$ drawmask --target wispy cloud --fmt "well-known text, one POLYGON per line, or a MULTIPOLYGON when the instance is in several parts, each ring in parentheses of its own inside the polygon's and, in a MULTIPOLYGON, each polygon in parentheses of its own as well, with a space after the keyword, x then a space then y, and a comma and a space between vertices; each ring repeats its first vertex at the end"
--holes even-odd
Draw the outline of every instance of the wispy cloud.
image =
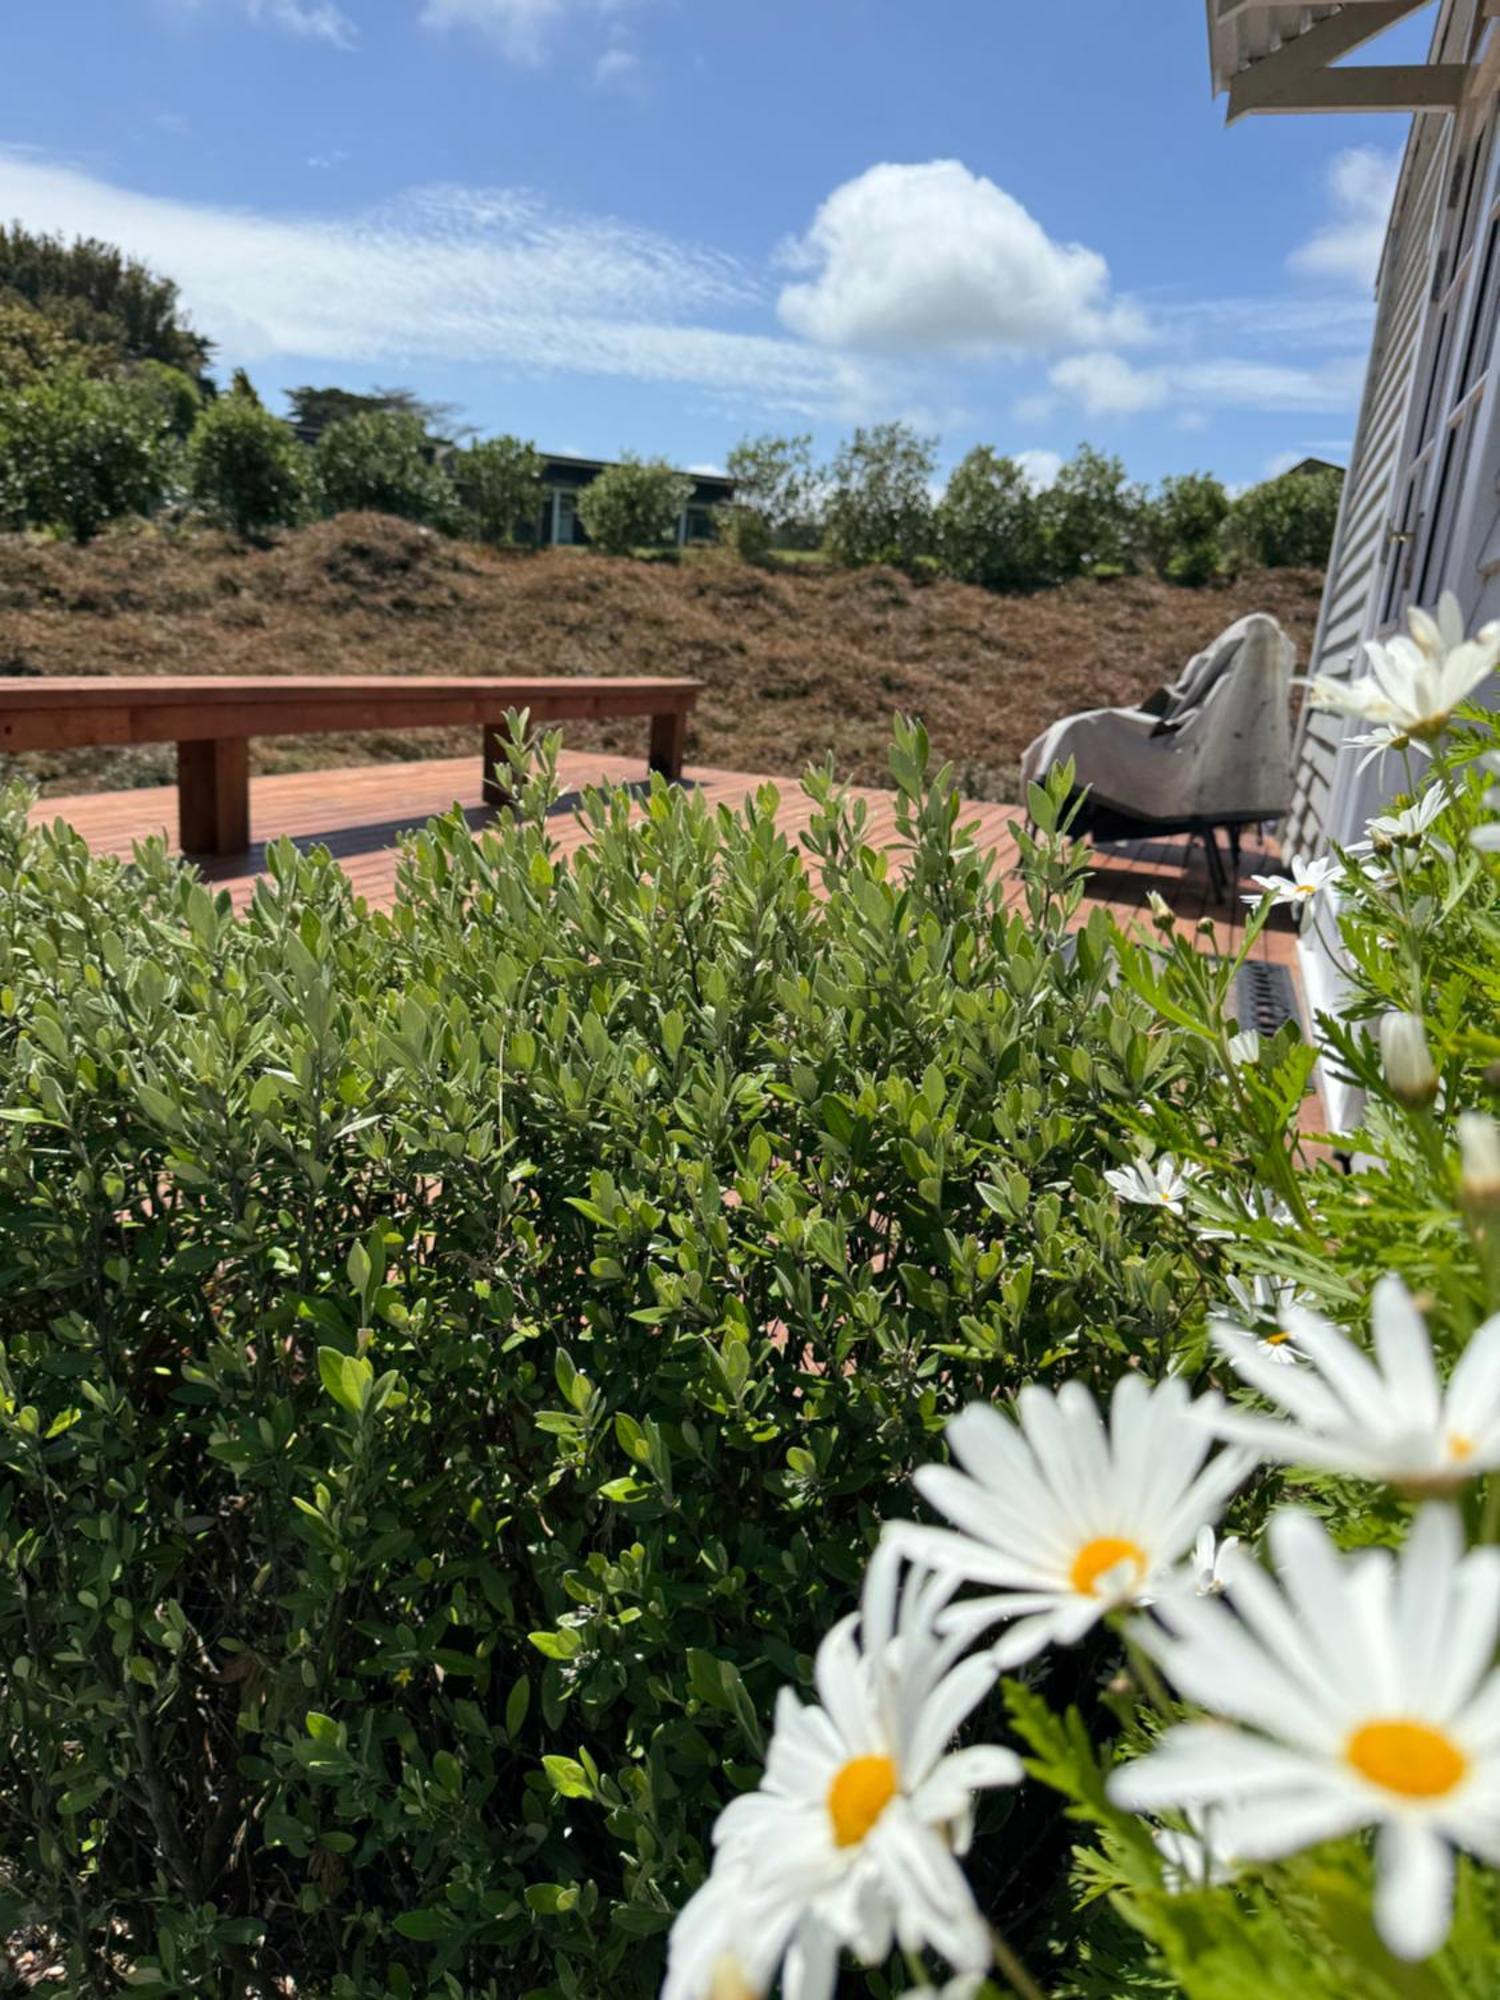
POLYGON ((1233 355, 1139 366, 1112 352, 1098 351, 1064 358, 1053 366, 1049 375, 1054 387, 1075 399, 1090 416, 1123 416, 1170 407, 1250 410, 1270 413, 1337 412, 1353 408, 1364 374, 1363 354, 1341 355, 1306 367, 1233 355))
POLYGON ((432 187, 355 217, 265 215, 140 194, 73 168, 0 150, 0 213, 24 214, 36 228, 104 236, 176 278, 198 324, 219 343, 224 360, 251 363, 282 355, 363 364, 436 360, 691 384, 798 410, 832 412, 860 403, 868 378, 858 365, 775 334, 738 330, 734 322, 763 302, 755 275, 734 259, 614 219, 562 214, 526 190, 432 187))
MULTIPOLYGON (((228 0, 228 4, 255 23, 308 39, 320 40, 342 49, 352 49, 358 39, 353 19, 333 0, 228 0)), ((210 6, 221 7, 225 0, 166 0, 179 14, 194 15, 204 13, 210 6)))
POLYGON ((418 18, 422 26, 438 32, 467 31, 479 34, 511 63, 534 66, 546 60, 563 29, 573 20, 602 22, 633 4, 633 0, 421 0, 418 18))
POLYGON ((1353 147, 1338 153, 1327 172, 1326 189, 1331 215, 1319 230, 1291 253, 1287 265, 1297 275, 1342 281, 1369 291, 1375 282, 1400 166, 1400 154, 1369 147, 1353 147))

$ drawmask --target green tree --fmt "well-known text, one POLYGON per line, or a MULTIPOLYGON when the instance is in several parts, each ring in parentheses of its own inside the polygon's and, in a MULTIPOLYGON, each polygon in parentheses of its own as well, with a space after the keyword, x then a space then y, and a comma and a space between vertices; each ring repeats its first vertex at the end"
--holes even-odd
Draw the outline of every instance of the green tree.
POLYGON ((92 373, 103 372, 108 358, 99 350, 87 348, 69 338, 54 322, 17 298, 0 296, 0 392, 20 388, 47 371, 72 361, 92 373))
POLYGON ((1042 511, 1050 574, 1055 581, 1083 574, 1116 574, 1134 567, 1141 536, 1144 499, 1142 488, 1130 482, 1120 458, 1107 456, 1084 444, 1062 468, 1043 498, 1042 511))
POLYGON ((931 548, 933 520, 932 486, 937 464, 937 440, 920 435, 907 425, 897 422, 859 429, 839 450, 831 467, 825 515, 825 544, 835 560, 850 565, 887 562, 908 567, 931 548))
POLYGON ((64 530, 79 542, 88 541, 109 521, 125 514, 150 512, 168 493, 180 454, 158 394, 130 377, 97 378, 71 360, 0 398, 0 516, 14 525, 64 530))
POLYGON ((1227 523, 1227 540, 1234 556, 1248 565, 1262 567, 1299 566, 1325 568, 1329 559, 1343 489, 1344 473, 1332 467, 1308 473, 1288 473, 1249 489, 1232 504, 1227 523))
POLYGON ((1193 473, 1165 478, 1143 510, 1143 540, 1154 564, 1163 577, 1182 584, 1199 585, 1210 581, 1223 566, 1222 530, 1230 509, 1230 499, 1221 481, 1208 473, 1193 473))
POLYGON ((317 488, 323 509, 328 515, 365 509, 386 513, 451 532, 456 527, 458 510, 452 482, 431 460, 431 452, 420 417, 408 412, 377 411, 332 422, 319 438, 313 455, 317 488))
POLYGON ((212 404, 202 415, 192 438, 189 453, 189 488, 199 507, 243 537, 276 527, 296 524, 306 509, 308 483, 305 452, 288 426, 247 396, 233 392, 212 404))
POLYGON ((192 433, 204 406, 204 399, 196 382, 181 370, 164 363, 149 360, 138 364, 130 370, 131 377, 139 384, 143 392, 156 400, 173 435, 181 442, 186 442, 192 433))
POLYGON ((766 434, 743 439, 729 454, 726 469, 735 486, 735 500, 720 511, 720 531, 725 542, 750 558, 778 547, 797 548, 816 547, 820 530, 820 480, 813 461, 810 434, 787 437, 766 434))
POLYGON ((693 480, 659 459, 647 461, 626 453, 618 463, 605 468, 578 496, 578 515, 591 541, 607 554, 626 555, 634 549, 659 546, 674 537, 679 520, 693 493, 693 480))
POLYGON ((429 444, 446 441, 435 434, 440 430, 453 431, 454 405, 423 401, 414 391, 403 387, 376 388, 368 392, 356 392, 333 386, 304 385, 286 392, 294 427, 305 443, 315 444, 329 425, 357 416, 392 414, 416 417, 429 444))
POLYGON ((103 348, 122 361, 159 361, 202 381, 213 350, 210 342, 194 330, 182 311, 177 286, 115 247, 92 238, 74 240, 32 232, 18 224, 0 227, 0 298, 29 304, 69 337, 85 345, 103 348))
POLYGON ((996 589, 1027 589, 1046 580, 1046 552, 1041 502, 1020 464, 984 445, 973 449, 953 472, 934 516, 935 551, 945 572, 958 579, 996 589))
POLYGON ((450 469, 470 529, 480 541, 507 545, 514 544, 523 529, 529 529, 533 537, 543 498, 543 460, 533 444, 510 435, 475 442, 456 456, 450 469))

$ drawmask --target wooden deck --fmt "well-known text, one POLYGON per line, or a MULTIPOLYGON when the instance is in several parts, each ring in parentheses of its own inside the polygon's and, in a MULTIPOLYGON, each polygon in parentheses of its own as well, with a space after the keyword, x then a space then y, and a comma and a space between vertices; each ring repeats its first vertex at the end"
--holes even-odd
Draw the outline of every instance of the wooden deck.
MULTIPOLYGON (((252 847, 243 854, 199 862, 203 879, 224 886, 242 906, 263 864, 264 842, 284 836, 326 846, 344 867, 356 891, 373 907, 388 907, 393 899, 398 835, 458 802, 476 827, 492 817, 480 798, 480 760, 476 757, 400 763, 255 778, 251 788, 252 847)), ((1201 849, 1194 847, 1183 867, 1186 842, 1167 840, 1108 847, 1099 853, 1089 901, 1106 905, 1125 923, 1143 916, 1148 890, 1157 889, 1184 921, 1215 920, 1214 949, 1232 950, 1245 911, 1236 894, 1229 906, 1213 901, 1201 849)), ((68 820, 95 850, 128 859, 135 841, 159 833, 173 841, 177 812, 177 790, 167 787, 43 799, 33 817, 68 820)), ((814 813, 796 780, 697 767, 685 778, 712 803, 737 807, 767 781, 780 790, 779 825, 795 841, 814 813)), ((644 785, 644 762, 607 753, 563 753, 560 774, 569 791, 556 807, 558 845, 565 851, 580 845, 584 835, 569 803, 585 786, 604 782, 644 785)), ((1015 862, 1014 807, 976 802, 965 806, 962 818, 977 823, 980 840, 993 848, 1002 871, 1015 862)), ((859 789, 869 811, 868 836, 876 844, 897 845, 893 794, 859 789)), ((1292 964, 1296 939, 1290 922, 1279 912, 1256 947, 1259 956, 1273 963, 1292 964)), ((1246 846, 1241 877, 1276 866, 1274 852, 1246 846)))

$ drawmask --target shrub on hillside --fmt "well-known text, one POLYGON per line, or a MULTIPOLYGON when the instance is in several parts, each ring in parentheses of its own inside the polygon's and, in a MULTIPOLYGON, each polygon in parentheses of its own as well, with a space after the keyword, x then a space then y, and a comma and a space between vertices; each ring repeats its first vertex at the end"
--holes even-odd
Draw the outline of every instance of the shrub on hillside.
POLYGON ((1289 473, 1251 488, 1234 501, 1228 517, 1226 538, 1231 551, 1247 565, 1258 567, 1304 566, 1323 569, 1329 561, 1345 477, 1333 468, 1308 473, 1289 473))
POLYGON ((543 460, 533 444, 508 435, 476 442, 455 456, 451 470, 468 531, 478 540, 508 546, 520 539, 534 541, 543 500, 543 460))
POLYGON ((850 566, 885 562, 908 568, 931 550, 933 522, 932 486, 937 464, 937 440, 922 436, 903 423, 890 423, 859 429, 840 448, 830 468, 824 508, 825 547, 835 560, 850 566))
POLYGON ((639 548, 654 548, 676 539, 679 522, 693 492, 693 480, 659 459, 644 460, 628 453, 617 463, 608 466, 578 494, 577 515, 592 543, 606 554, 624 556, 639 548))
POLYGON ((0 520, 12 526, 54 529, 85 543, 113 518, 151 512, 165 497, 175 479, 180 454, 161 397, 153 388, 127 376, 95 377, 71 359, 0 396, 0 520))
POLYGON ((91 350, 68 338, 54 322, 29 306, 0 294, 0 395, 22 387, 48 371, 72 362, 90 373, 107 373, 107 358, 98 350, 91 350))
MULTIPOLYGON (((517 756, 518 819, 497 838, 449 815, 407 845, 393 914, 369 917, 328 855, 281 846, 244 914, 153 847, 133 866, 93 858, 65 829, 27 829, 20 798, 0 818, 0 1514, 0 1800, 7 1932, 40 1932, 80 1993, 129 1979, 171 1999, 276 1989, 355 2000, 448 1994, 650 2000, 665 1929, 706 1866, 712 1817, 759 1767, 771 1701, 847 1601, 880 1515, 906 1506, 909 1475, 959 1402, 1074 1373, 1101 1382, 1196 1335, 1218 1252, 1117 1203, 1105 1182, 1143 1105, 1198 1104, 1214 1051, 1172 1039, 1119 977, 1107 920, 1097 913, 1069 945, 1083 874, 1039 793, 1018 886, 974 848, 920 732, 902 731, 891 758, 909 870, 898 884, 826 777, 810 780, 809 881, 764 792, 733 817, 658 782, 644 812, 623 793, 588 800, 589 846, 567 858, 554 845, 553 772, 517 756)), ((1050 1908, 1071 1836, 1051 1809, 1012 1828, 1021 1893, 1050 1908)))
POLYGON ((134 364, 129 371, 130 378, 149 396, 156 400, 169 430, 179 443, 185 443, 191 435, 204 407, 204 398, 196 381, 180 369, 158 361, 150 360, 134 364))
POLYGON ((1194 586, 1209 582, 1224 566, 1222 531, 1232 503, 1221 481, 1209 474, 1196 473, 1166 478, 1143 508, 1141 539, 1158 572, 1168 580, 1194 586))
POLYGON ((1060 581, 1082 575, 1115 575, 1135 568, 1143 532, 1144 491, 1129 480, 1123 462, 1084 444, 1062 467, 1041 500, 1049 580, 1060 581))
POLYGON ((821 537, 821 479, 813 463, 810 434, 787 437, 768 434, 743 439, 728 455, 726 470, 735 485, 735 502, 719 511, 719 529, 726 543, 747 559, 758 559, 776 548, 815 549, 821 537))
POLYGON ((313 452, 315 490, 323 511, 328 515, 365 510, 386 513, 445 531, 457 528, 458 510, 453 484, 434 462, 421 418, 408 412, 381 410, 334 421, 321 433, 313 452))
POLYGON ((1047 556, 1042 504, 1020 464, 988 447, 977 447, 954 469, 935 514, 934 543, 943 571, 957 579, 996 589, 1029 589, 1045 581, 1047 556))
POLYGON ((192 497, 203 510, 241 536, 256 535, 274 527, 295 525, 306 512, 308 483, 306 454, 289 428, 249 396, 236 392, 220 398, 202 414, 190 443, 189 482, 192 497))

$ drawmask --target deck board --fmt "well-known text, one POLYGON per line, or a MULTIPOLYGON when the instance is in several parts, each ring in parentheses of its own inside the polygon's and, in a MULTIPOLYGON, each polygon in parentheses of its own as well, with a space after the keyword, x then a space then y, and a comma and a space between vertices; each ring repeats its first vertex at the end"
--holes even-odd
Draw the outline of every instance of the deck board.
MULTIPOLYGON (((372 908, 388 908, 394 900, 398 836, 457 803, 477 827, 491 817, 480 798, 480 760, 476 757, 400 762, 251 779, 252 848, 244 854, 199 861, 203 879, 225 887, 242 907, 264 865, 264 843, 284 836, 327 847, 372 908)), ((1148 892, 1156 889, 1185 923, 1214 920, 1214 950, 1233 950, 1245 911, 1236 893, 1228 906, 1214 902, 1201 849, 1175 839, 1114 844, 1100 850, 1087 906, 1105 905, 1125 924, 1144 917, 1148 892)), ((175 844, 177 797, 174 786, 43 799, 33 811, 35 820, 65 819, 98 852, 128 858, 136 841, 159 833, 175 844)), ((791 841, 801 840, 814 811, 795 779, 697 767, 686 778, 711 803, 737 808, 769 781, 779 792, 778 824, 791 841)), ((646 782, 643 761, 604 753, 563 752, 559 775, 567 791, 555 811, 555 835, 561 851, 575 850, 586 838, 569 802, 589 784, 646 782)), ((1007 875, 1014 869, 1016 807, 966 801, 961 815, 1007 875)), ((850 787, 868 809, 867 837, 873 844, 897 847, 893 793, 850 787)), ((1273 963, 1293 964, 1297 934, 1280 911, 1258 941, 1257 954, 1273 963)), ((1241 877, 1275 865, 1274 848, 1246 843, 1241 877)))

